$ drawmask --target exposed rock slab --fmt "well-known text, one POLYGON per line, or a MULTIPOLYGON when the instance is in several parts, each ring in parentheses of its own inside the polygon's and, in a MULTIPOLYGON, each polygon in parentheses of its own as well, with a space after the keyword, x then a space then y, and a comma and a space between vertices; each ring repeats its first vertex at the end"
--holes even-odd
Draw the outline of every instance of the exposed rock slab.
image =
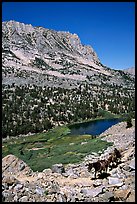
POLYGON ((28 166, 26 163, 15 156, 10 154, 11 155, 8 155, 2 159, 2 171, 3 175, 5 175, 9 173, 14 175, 19 173, 20 171, 23 174, 28 174, 32 172, 31 168, 29 167, 28 166))

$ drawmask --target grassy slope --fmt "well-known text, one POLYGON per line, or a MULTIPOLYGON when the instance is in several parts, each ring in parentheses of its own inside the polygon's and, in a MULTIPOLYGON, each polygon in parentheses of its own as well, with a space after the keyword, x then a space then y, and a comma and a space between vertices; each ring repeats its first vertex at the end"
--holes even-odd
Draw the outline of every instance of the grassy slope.
POLYGON ((27 163, 33 170, 34 171, 41 171, 46 168, 51 168, 52 165, 56 163, 61 163, 65 164, 79 162, 87 155, 93 152, 97 152, 100 150, 105 149, 109 146, 113 144, 105 142, 107 141, 103 141, 99 138, 94 138, 93 140, 91 135, 69 136, 68 134, 70 130, 67 126, 60 126, 62 127, 57 127, 53 129, 46 133, 34 134, 36 135, 24 137, 17 139, 10 139, 7 141, 3 142, 3 150, 2 148, 3 157, 9 154, 13 154, 15 155, 27 163), (88 142, 84 144, 80 143, 83 142, 88 142))

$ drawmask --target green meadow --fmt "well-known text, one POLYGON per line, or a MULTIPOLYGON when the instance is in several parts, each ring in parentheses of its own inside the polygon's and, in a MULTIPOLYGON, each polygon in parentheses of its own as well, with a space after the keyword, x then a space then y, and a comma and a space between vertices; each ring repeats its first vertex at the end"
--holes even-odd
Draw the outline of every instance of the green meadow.
POLYGON ((101 138, 97 137, 96 138, 90 135, 69 135, 70 130, 66 125, 58 127, 52 129, 45 133, 41 133, 30 136, 21 137, 19 138, 15 138, 4 141, 3 142, 2 155, 3 157, 9 154, 12 154, 16 156, 25 162, 31 167, 33 171, 39 171, 39 172, 47 168, 51 168, 52 164, 60 163, 64 164, 81 162, 83 158, 87 155, 93 153, 91 152, 96 152, 96 154, 99 150, 101 151, 105 149, 112 144, 105 141, 102 141, 101 138))

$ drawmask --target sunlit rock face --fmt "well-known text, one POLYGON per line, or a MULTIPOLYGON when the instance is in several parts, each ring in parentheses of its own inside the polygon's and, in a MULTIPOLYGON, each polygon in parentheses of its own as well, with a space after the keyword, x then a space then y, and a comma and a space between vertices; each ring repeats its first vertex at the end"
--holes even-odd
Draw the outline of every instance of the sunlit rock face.
POLYGON ((129 73, 130 74, 135 75, 135 67, 130 67, 132 68, 128 68, 123 70, 125 73, 129 73))
MULTIPOLYGON (((42 86, 51 86, 62 87, 66 89, 70 89, 78 87, 78 85, 85 83, 98 85, 100 86, 104 80, 108 86, 114 84, 119 86, 128 87, 123 76, 122 71, 110 69, 102 64, 93 48, 90 46, 82 45, 80 40, 77 34, 72 34, 68 32, 51 30, 46 28, 40 27, 35 27, 14 21, 8 21, 2 23, 2 84, 10 84, 14 83, 19 85, 24 84, 34 84, 42 86)), ((133 81, 134 76, 128 75, 130 81, 133 81)), ((133 87, 133 83, 128 83, 129 88, 133 87)))

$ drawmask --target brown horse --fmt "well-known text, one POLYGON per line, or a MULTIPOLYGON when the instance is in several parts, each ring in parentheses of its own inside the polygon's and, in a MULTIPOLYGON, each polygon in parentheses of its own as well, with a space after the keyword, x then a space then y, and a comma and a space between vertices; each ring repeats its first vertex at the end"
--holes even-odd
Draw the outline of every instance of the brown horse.
POLYGON ((113 154, 112 152, 108 159, 108 166, 112 168, 112 166, 117 165, 119 162, 121 158, 121 154, 120 151, 115 148, 113 154))
POLYGON ((107 160, 98 160, 97 162, 89 163, 88 166, 88 171, 90 172, 93 167, 95 170, 95 179, 96 177, 96 173, 98 172, 102 173, 102 171, 105 171, 107 173, 108 164, 107 160))
POLYGON ((106 174, 107 172, 108 167, 112 167, 111 168, 115 165, 113 164, 117 165, 118 164, 120 159, 121 159, 121 154, 119 150, 115 148, 114 151, 114 153, 113 151, 107 160, 106 159, 102 160, 98 160, 97 162, 90 163, 85 166, 88 166, 88 171, 90 172, 93 167, 95 170, 95 179, 96 177, 96 173, 98 172, 102 173, 103 170, 106 174))

